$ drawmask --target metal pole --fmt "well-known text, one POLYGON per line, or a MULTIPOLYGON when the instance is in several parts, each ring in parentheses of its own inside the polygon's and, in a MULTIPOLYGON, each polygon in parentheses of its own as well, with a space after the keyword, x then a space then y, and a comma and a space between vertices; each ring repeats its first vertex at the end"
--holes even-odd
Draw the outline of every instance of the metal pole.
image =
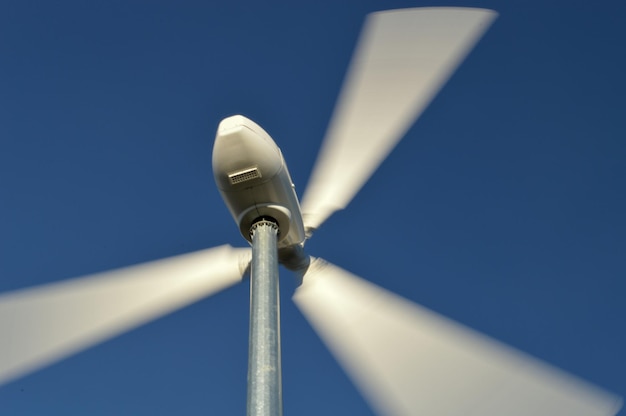
POLYGON ((251 271, 249 351, 248 374, 247 416, 282 416, 282 392, 280 338, 280 312, 278 270, 277 237, 278 228, 276 223, 263 219, 254 224, 250 230, 252 237, 252 258, 251 271))

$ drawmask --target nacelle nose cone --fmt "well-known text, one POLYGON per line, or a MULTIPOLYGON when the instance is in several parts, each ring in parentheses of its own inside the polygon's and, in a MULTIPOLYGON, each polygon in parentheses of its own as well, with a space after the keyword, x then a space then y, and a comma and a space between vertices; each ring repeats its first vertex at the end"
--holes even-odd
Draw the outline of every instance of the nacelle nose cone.
POLYGON ((282 164, 282 157, 279 149, 267 132, 251 120, 241 115, 236 115, 224 119, 219 125, 214 143, 212 161, 213 171, 217 186, 224 191, 240 184, 250 185, 263 183, 272 179, 280 171, 282 164))

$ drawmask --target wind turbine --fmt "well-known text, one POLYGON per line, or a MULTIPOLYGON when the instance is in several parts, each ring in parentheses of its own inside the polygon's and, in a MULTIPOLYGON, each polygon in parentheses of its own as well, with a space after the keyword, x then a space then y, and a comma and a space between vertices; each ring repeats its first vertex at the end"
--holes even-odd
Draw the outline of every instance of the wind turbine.
MULTIPOLYGON (((417 306, 320 259, 309 258, 304 252, 304 242, 335 211, 345 207, 416 119, 496 16, 488 10, 448 8, 442 9, 415 9, 377 13, 369 17, 300 209, 285 162, 271 137, 252 121, 236 115, 221 122, 214 147, 214 173, 225 200, 244 237, 251 241, 250 230, 260 219, 277 225, 276 250, 281 263, 297 271, 303 279, 294 296, 297 304, 370 403, 380 414, 399 415, 424 414, 539 414, 608 415, 618 412, 620 399, 417 306)), ((0 344, 0 382, 7 382, 243 280, 249 268, 250 250, 224 246, 76 280, 3 294, 0 300, 0 324, 4 335, 0 344)))

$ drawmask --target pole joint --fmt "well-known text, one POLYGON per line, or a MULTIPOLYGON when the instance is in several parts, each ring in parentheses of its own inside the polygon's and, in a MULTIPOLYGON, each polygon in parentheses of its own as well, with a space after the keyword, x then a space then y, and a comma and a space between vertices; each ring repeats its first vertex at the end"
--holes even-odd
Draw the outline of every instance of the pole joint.
POLYGON ((253 238, 255 233, 260 226, 266 226, 272 229, 276 230, 276 234, 279 235, 279 227, 277 221, 271 217, 263 216, 265 217, 260 217, 254 221, 249 231, 250 237, 253 238))

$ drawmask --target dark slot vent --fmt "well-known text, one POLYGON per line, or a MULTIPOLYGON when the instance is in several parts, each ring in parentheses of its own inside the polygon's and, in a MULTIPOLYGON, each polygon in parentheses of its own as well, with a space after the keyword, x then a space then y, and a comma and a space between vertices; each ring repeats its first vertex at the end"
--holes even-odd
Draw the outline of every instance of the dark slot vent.
POLYGON ((228 175, 230 181, 233 185, 250 180, 261 177, 259 170, 255 167, 247 169, 237 172, 228 175))

